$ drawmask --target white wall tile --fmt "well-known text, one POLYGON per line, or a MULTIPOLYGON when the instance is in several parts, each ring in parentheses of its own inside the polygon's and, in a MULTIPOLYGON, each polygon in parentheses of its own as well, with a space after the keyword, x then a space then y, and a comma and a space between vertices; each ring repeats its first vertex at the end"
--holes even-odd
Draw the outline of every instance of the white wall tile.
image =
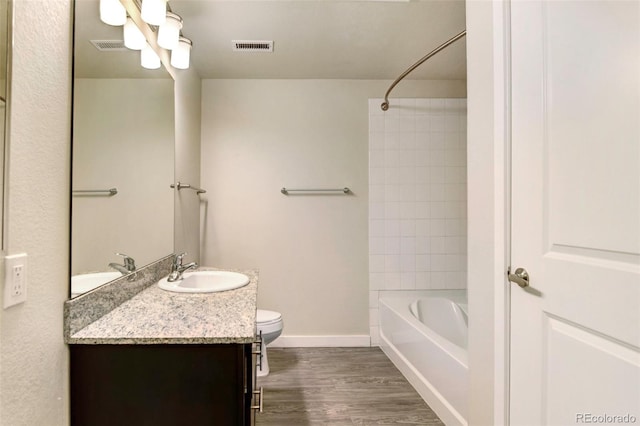
POLYGON ((385 183, 388 184, 401 184, 402 169, 398 167, 386 167, 385 169, 384 167, 385 175, 385 183))
POLYGON ((384 202, 370 202, 369 205, 369 216, 370 220, 373 219, 384 219, 385 217, 385 207, 384 202))
POLYGON ((385 198, 385 187, 384 185, 380 185, 370 184, 369 187, 369 201, 372 202, 382 202, 386 201, 385 198))
MULTIPOLYGON (((416 120, 414 115, 403 115, 401 111, 399 122, 399 127, 398 131, 405 133, 415 133, 416 129, 416 120)), ((457 117, 451 117, 456 119, 456 128, 458 122, 457 117)))
POLYGON ((389 254, 384 256, 385 267, 383 271, 388 272, 396 273, 401 271, 401 257, 398 253, 397 255, 393 254, 389 254))
POLYGON ((370 290, 381 290, 385 288, 385 274, 383 271, 382 273, 370 272, 369 277, 370 286, 370 290))
POLYGON ((383 235, 381 236, 391 237, 396 236, 400 236, 400 224, 401 224, 400 220, 399 220, 388 219, 384 221, 383 228, 383 235))
POLYGON ((415 219, 405 219, 400 221, 400 236, 403 237, 415 237, 415 231, 416 223, 415 219))
POLYGON ((401 273, 401 289, 406 290, 414 290, 416 287, 416 276, 415 272, 405 272, 401 273))
POLYGON ((425 272, 417 271, 415 275, 416 277, 415 284, 416 282, 416 289, 429 289, 430 287, 430 274, 429 272, 425 272))
POLYGON ((416 182, 416 169, 414 168, 401 168, 397 169, 399 173, 399 182, 397 183, 404 184, 415 184, 416 182))
POLYGON ((447 253, 445 244, 446 240, 446 237, 431 237, 430 240, 431 254, 443 254, 447 253))
POLYGON ((400 127, 399 126, 400 121, 398 115, 391 115, 394 111, 390 111, 390 115, 387 115, 384 118, 384 132, 387 133, 398 132, 400 127))
POLYGON ((378 219, 370 219, 369 224, 369 237, 384 237, 386 234, 386 221, 378 219))
POLYGON ((379 291, 369 291, 369 307, 372 308, 377 308, 378 306, 379 295, 379 291))
POLYGON ((430 131, 430 120, 429 116, 425 115, 416 115, 415 120, 415 132, 418 133, 425 133, 430 131))
POLYGON ((385 136, 384 132, 370 132, 369 135, 369 149, 372 150, 384 150, 385 148, 385 136))
POLYGON ((369 240, 369 254, 372 255, 381 255, 385 254, 385 238, 383 237, 370 237, 369 240))
POLYGON ((378 308, 371 308, 369 309, 370 327, 374 327, 378 326, 378 308))
POLYGON ((401 285, 401 276, 399 272, 389 272, 385 273, 384 285, 384 289, 387 290, 392 290, 399 289, 401 288, 400 283, 401 285))
POLYGON ((399 108, 399 113, 402 117, 402 115, 415 115, 416 111, 416 98, 402 98, 397 100, 397 104, 399 108))
POLYGON ((416 201, 415 206, 415 218, 418 219, 426 219, 431 218, 431 207, 429 202, 425 201, 416 201))
POLYGON ((400 237, 386 237, 384 240, 384 254, 391 255, 399 255, 400 253, 400 237))
POLYGON ((385 171, 384 167, 374 167, 370 164, 369 175, 369 184, 372 185, 384 185, 385 181, 385 171))
POLYGON ((431 253, 431 247, 430 238, 428 237, 416 237, 416 254, 427 254, 431 253))
POLYGON ((385 272, 385 256, 383 255, 370 255, 369 258, 369 269, 370 273, 381 273, 385 272))
POLYGON ((382 112, 379 106, 381 99, 369 99, 370 116, 369 121, 370 136, 369 151, 369 221, 370 289, 369 298, 370 318, 372 344, 378 337, 377 305, 380 291, 466 288, 466 207, 466 99, 392 99, 390 111, 382 112))
POLYGON ((380 344, 379 327, 375 326, 377 327, 370 327, 371 346, 379 346, 380 344))
POLYGON ((406 272, 415 273, 416 269, 415 256, 415 254, 401 254, 400 257, 400 271, 402 272, 406 272))
POLYGON ((416 272, 427 272, 431 270, 430 255, 428 254, 416 254, 415 259, 415 268, 416 272))
POLYGON ((400 243, 400 253, 404 255, 407 254, 413 255, 416 254, 416 237, 411 236, 413 237, 405 237, 401 238, 400 243))
POLYGON ((374 117, 370 116, 369 123, 369 133, 384 132, 385 130, 385 121, 384 116, 376 117, 374 117))
MULTIPOLYGON (((385 209, 385 217, 388 219, 400 219, 401 216, 400 211, 400 203, 396 201, 386 200, 385 209)), ((389 191, 392 193, 397 194, 397 191, 389 191)))
POLYGON ((389 133, 384 133, 384 144, 383 142, 384 149, 388 151, 393 150, 399 150, 400 142, 400 134, 397 132, 387 132, 389 133))

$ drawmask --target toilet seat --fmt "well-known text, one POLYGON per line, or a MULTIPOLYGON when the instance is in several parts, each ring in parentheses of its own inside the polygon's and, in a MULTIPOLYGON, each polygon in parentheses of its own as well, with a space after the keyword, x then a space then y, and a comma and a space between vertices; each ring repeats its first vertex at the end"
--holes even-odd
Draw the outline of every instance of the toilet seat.
POLYGON ((267 352, 267 346, 281 335, 283 328, 283 323, 282 316, 279 312, 257 309, 256 316, 256 326, 257 332, 261 338, 260 353, 260 359, 257 374, 260 377, 268 375, 270 371, 267 352))
POLYGON ((266 325, 275 323, 281 321, 281 314, 278 312, 267 310, 257 309, 257 324, 262 325, 266 325))
POLYGON ((257 328, 259 332, 261 331, 263 336, 266 336, 268 334, 280 332, 283 328, 282 317, 280 313, 273 311, 257 309, 257 328))

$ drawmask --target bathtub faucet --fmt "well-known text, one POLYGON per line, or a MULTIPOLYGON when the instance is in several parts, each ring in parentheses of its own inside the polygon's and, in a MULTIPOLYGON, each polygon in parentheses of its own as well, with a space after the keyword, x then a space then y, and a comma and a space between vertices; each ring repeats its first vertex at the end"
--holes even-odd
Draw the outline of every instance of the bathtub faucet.
POLYGON ((124 254, 118 253, 114 253, 117 255, 123 257, 123 264, 113 263, 109 263, 109 267, 114 269, 121 273, 122 275, 126 275, 136 270, 136 267, 134 259, 124 254))
POLYGON ((186 270, 190 269, 194 269, 198 267, 198 264, 196 262, 192 262, 183 266, 182 261, 186 253, 183 253, 179 255, 175 255, 172 265, 171 271, 167 279, 168 282, 174 282, 182 279, 182 275, 186 270))

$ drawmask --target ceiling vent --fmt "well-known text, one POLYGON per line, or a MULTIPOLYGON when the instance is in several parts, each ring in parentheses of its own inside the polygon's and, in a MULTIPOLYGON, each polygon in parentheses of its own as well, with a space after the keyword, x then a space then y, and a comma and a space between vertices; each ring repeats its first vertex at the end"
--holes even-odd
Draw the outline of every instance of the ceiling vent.
POLYGON ((273 41, 257 40, 232 40, 233 51, 252 52, 273 52, 273 41))
POLYGON ((127 50, 124 44, 124 40, 89 40, 99 51, 123 51, 127 50))

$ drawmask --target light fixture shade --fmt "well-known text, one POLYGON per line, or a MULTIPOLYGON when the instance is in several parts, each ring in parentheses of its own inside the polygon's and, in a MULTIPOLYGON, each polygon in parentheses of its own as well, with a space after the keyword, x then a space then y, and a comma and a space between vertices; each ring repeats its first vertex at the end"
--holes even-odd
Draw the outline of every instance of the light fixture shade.
POLYGON ((124 45, 128 48, 134 50, 142 50, 147 44, 146 38, 134 22, 131 17, 127 17, 126 23, 124 25, 124 45))
POLYGON ((147 43, 141 51, 141 67, 148 69, 156 69, 160 68, 161 64, 160 58, 150 45, 147 43))
POLYGON ((141 16, 144 21, 149 24, 159 26, 165 23, 166 18, 167 8, 166 6, 167 0, 142 0, 141 12, 141 16))
POLYGON ((170 12, 166 12, 166 22, 159 26, 157 42, 159 46, 168 50, 173 50, 178 45, 180 36, 180 31, 183 25, 182 17, 170 12))
POLYGON ((171 64, 174 68, 181 69, 188 69, 190 60, 190 54, 192 46, 192 42, 188 39, 184 37, 180 37, 178 45, 171 53, 171 64))
POLYGON ((124 25, 127 18, 127 14, 125 8, 119 0, 100 0, 99 8, 100 10, 100 17, 101 21, 108 25, 117 26, 124 25))

